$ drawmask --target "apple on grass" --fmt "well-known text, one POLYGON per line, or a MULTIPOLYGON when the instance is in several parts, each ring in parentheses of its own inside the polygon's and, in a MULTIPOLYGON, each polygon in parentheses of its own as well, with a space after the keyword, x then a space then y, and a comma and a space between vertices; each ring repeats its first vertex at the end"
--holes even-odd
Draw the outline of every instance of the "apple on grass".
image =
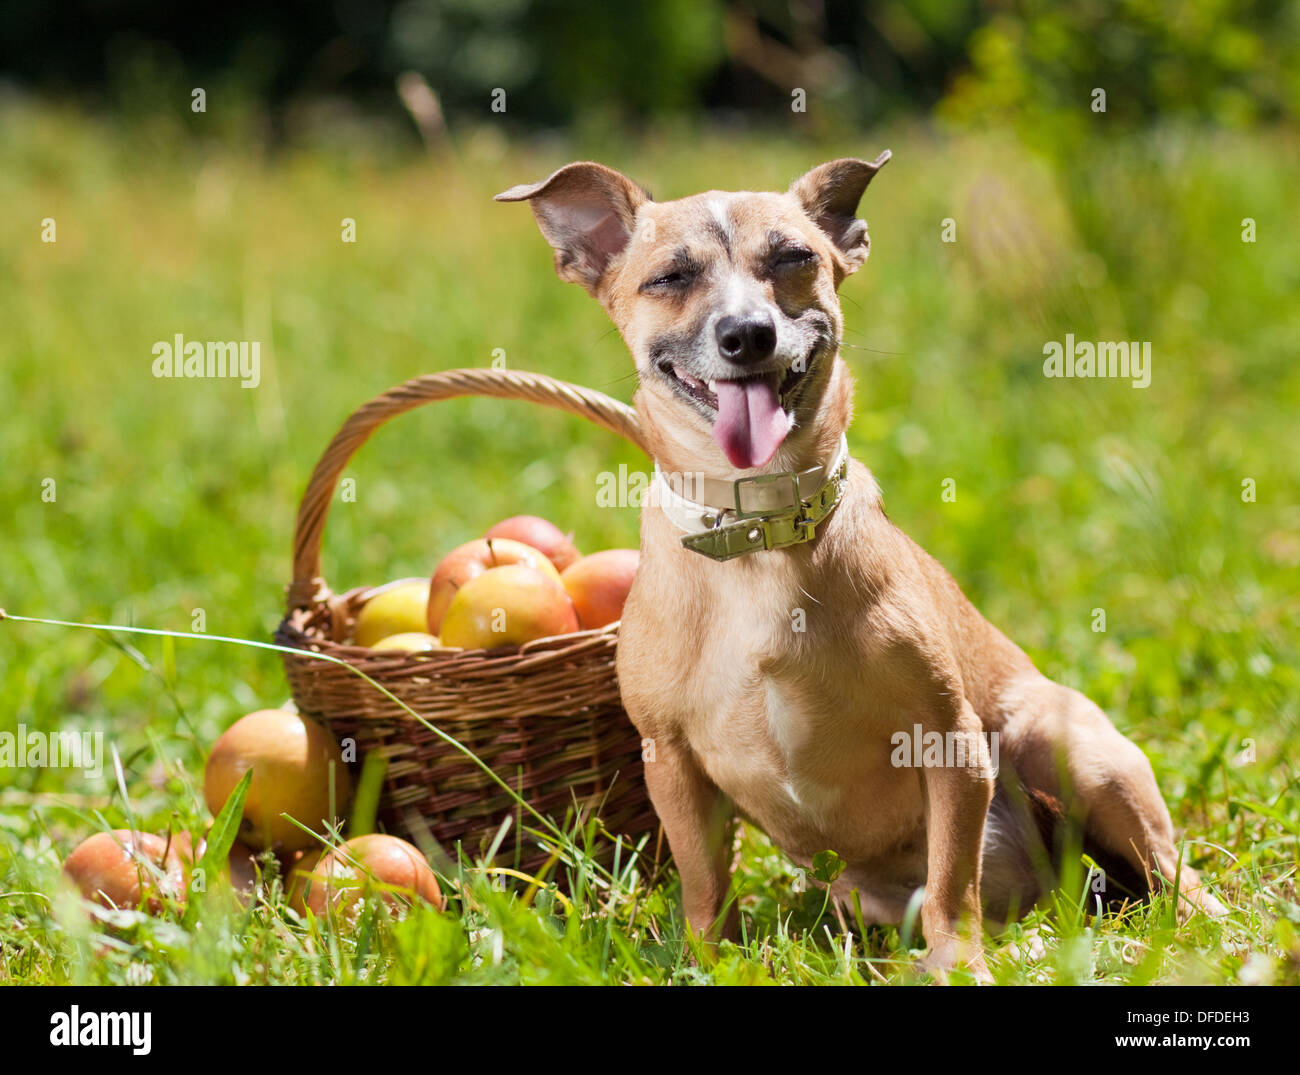
POLYGON ((352 838, 315 861, 296 870, 293 897, 319 917, 324 915, 328 908, 343 911, 358 903, 367 890, 380 892, 385 902, 396 910, 418 898, 426 901, 439 910, 445 909, 445 901, 436 877, 421 853, 409 843, 396 837, 383 834, 368 834, 352 838))
MULTIPOLYGON (((253 896, 257 886, 258 872, 257 852, 236 838, 232 845, 223 871, 237 895, 242 899, 253 896)), ((188 878, 198 865, 207 849, 207 836, 200 837, 196 848, 190 833, 183 831, 171 836, 173 853, 180 859, 188 878)))
POLYGON ((312 877, 324 853, 324 849, 318 846, 305 849, 285 855, 283 861, 285 876, 284 886, 286 898, 290 906, 302 914, 306 908, 306 898, 308 890, 316 881, 323 879, 312 877))
POLYGON ((468 580, 456 592, 442 621, 442 638, 444 645, 472 649, 519 645, 540 638, 571 633, 579 628, 573 603, 558 580, 519 563, 490 569, 468 580))
POLYGON ((574 604, 582 630, 592 630, 615 622, 622 618, 624 605, 630 592, 639 562, 639 551, 632 549, 611 549, 590 554, 564 570, 561 577, 563 584, 574 604))
POLYGON ((571 534, 565 534, 554 524, 543 518, 530 515, 517 515, 501 521, 488 530, 484 536, 488 539, 505 538, 521 542, 542 551, 561 573, 582 556, 573 543, 571 534))
MULTIPOLYGON (((439 564, 432 578, 428 595, 426 623, 428 633, 442 637, 442 621, 456 594, 468 582, 490 570, 512 565, 522 565, 550 578, 559 585, 559 572, 541 550, 506 537, 473 540, 452 550, 439 564)), ((456 645, 443 638, 444 644, 456 645)))
POLYGON ((95 833, 79 845, 64 862, 63 871, 76 885, 83 897, 110 908, 129 909, 143 908, 155 913, 162 908, 164 896, 183 903, 185 898, 185 865, 173 846, 162 836, 125 830, 95 833))
POLYGON ((271 709, 252 712, 235 723, 218 739, 207 761, 204 776, 204 795, 210 811, 216 816, 246 771, 254 772, 244 804, 238 837, 251 848, 290 851, 314 844, 313 835, 281 815, 286 814, 309 828, 318 829, 331 815, 331 804, 338 815, 346 811, 352 783, 336 740, 324 727, 302 715, 271 709))

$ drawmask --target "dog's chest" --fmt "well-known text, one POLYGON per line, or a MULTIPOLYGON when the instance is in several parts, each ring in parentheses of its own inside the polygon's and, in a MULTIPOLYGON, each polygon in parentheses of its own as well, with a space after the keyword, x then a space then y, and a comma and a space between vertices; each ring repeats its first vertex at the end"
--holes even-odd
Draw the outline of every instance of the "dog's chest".
POLYGON ((672 697, 672 719, 715 784, 730 796, 739 809, 794 855, 802 849, 868 850, 874 815, 911 816, 917 807, 909 788, 898 794, 899 772, 890 766, 888 716, 877 711, 861 641, 851 633, 833 629, 819 609, 832 595, 808 592, 787 574, 756 562, 745 574, 730 571, 725 585, 705 585, 659 606, 657 645, 660 697, 672 697), (677 616, 678 629, 667 626, 677 616))

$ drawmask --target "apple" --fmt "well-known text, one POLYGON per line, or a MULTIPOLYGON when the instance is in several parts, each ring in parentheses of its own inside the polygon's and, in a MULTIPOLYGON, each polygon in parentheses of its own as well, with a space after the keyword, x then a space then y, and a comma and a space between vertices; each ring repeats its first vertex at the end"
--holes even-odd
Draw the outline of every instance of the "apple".
POLYGON ((181 859, 161 836, 124 830, 97 833, 81 843, 64 862, 63 871, 77 886, 83 897, 107 907, 135 910, 144 902, 147 910, 154 913, 161 909, 163 895, 183 903, 186 894, 184 873, 185 869, 181 859))
POLYGON ((396 910, 418 897, 442 911, 446 906, 436 877, 421 853, 410 843, 390 835, 369 834, 353 838, 323 857, 310 875, 310 884, 305 903, 317 917, 324 915, 328 905, 338 911, 358 902, 367 889, 380 891, 385 902, 396 910))
POLYGON ((529 567, 517 564, 490 569, 466 582, 455 594, 441 625, 444 645, 469 649, 518 645, 540 638, 569 633, 578 630, 578 620, 573 604, 560 582, 529 567))
POLYGON ((315 872, 324 852, 322 848, 316 847, 296 852, 291 856, 286 856, 285 867, 285 894, 290 906, 302 913, 306 908, 306 897, 309 888, 325 882, 323 876, 318 876, 315 872))
MULTIPOLYGON (((236 838, 231 847, 224 872, 238 896, 245 897, 251 896, 256 890, 258 872, 257 853, 236 838)), ((183 831, 172 835, 172 853, 181 861, 187 881, 206 851, 207 841, 206 835, 200 838, 196 850, 190 833, 183 831)))
POLYGON ((631 589, 639 561, 639 551, 632 549, 611 549, 590 554, 564 570, 562 574, 562 582, 575 607, 581 627, 585 630, 603 627, 622 618, 624 604, 631 589))
POLYGON ((498 567, 517 564, 526 566, 552 578, 558 585, 560 573, 541 551, 521 542, 504 538, 473 540, 456 548, 441 561, 432 578, 428 598, 426 622, 428 633, 440 636, 443 618, 458 590, 470 580, 498 567))
POLYGON ((561 573, 582 556, 572 541, 572 534, 565 534, 554 524, 544 518, 528 515, 518 515, 501 521, 488 530, 484 536, 488 539, 505 538, 521 542, 542 551, 561 573))
POLYGON ((353 629, 353 641, 354 645, 370 647, 386 637, 405 632, 424 632, 426 622, 426 610, 429 598, 429 581, 416 579, 398 583, 375 594, 362 607, 357 616, 353 629))
POLYGON ((232 844, 227 861, 227 869, 231 884, 237 894, 244 896, 250 896, 256 891, 258 876, 257 852, 238 839, 232 844))
POLYGON ((441 644, 438 637, 424 632, 402 632, 385 638, 370 647, 375 651, 388 651, 425 652, 439 648, 441 644))
POLYGON ((240 825, 240 839, 253 849, 293 850, 313 845, 314 838, 280 814, 287 814, 310 827, 318 827, 331 816, 331 768, 333 772, 333 806, 338 815, 344 813, 351 791, 351 780, 334 737, 322 726, 299 714, 269 709, 253 712, 238 720, 218 739, 208 759, 204 775, 204 795, 209 808, 215 816, 246 771, 253 770, 240 825))

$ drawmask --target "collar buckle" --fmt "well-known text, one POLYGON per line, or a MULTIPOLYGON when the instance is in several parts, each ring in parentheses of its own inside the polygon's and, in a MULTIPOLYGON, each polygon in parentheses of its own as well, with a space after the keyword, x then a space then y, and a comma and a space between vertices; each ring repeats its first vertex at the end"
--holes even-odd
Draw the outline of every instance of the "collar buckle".
POLYGON ((771 474, 761 474, 739 478, 733 482, 734 514, 737 519, 755 518, 775 512, 794 511, 800 507, 798 483, 798 474, 794 472, 782 472, 771 474), (750 485, 756 486, 750 508, 746 506, 745 490, 750 485), (784 497, 767 497, 768 492, 774 494, 786 492, 784 497), (785 484, 785 490, 780 489, 781 483, 785 484))

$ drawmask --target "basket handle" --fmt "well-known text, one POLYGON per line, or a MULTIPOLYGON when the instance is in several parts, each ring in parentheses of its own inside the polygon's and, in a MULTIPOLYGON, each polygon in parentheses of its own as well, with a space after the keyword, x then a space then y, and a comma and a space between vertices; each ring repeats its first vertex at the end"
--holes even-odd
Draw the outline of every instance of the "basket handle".
POLYGON ((537 373, 468 368, 421 376, 387 390, 355 411, 343 424, 317 462, 299 507, 295 528, 292 580, 286 598, 290 611, 321 602, 330 596, 321 574, 320 553, 325 522, 339 478, 352 457, 374 431, 390 419, 423 404, 464 396, 480 396, 531 401, 575 414, 620 435, 646 452, 646 448, 636 412, 630 407, 602 393, 537 373))

